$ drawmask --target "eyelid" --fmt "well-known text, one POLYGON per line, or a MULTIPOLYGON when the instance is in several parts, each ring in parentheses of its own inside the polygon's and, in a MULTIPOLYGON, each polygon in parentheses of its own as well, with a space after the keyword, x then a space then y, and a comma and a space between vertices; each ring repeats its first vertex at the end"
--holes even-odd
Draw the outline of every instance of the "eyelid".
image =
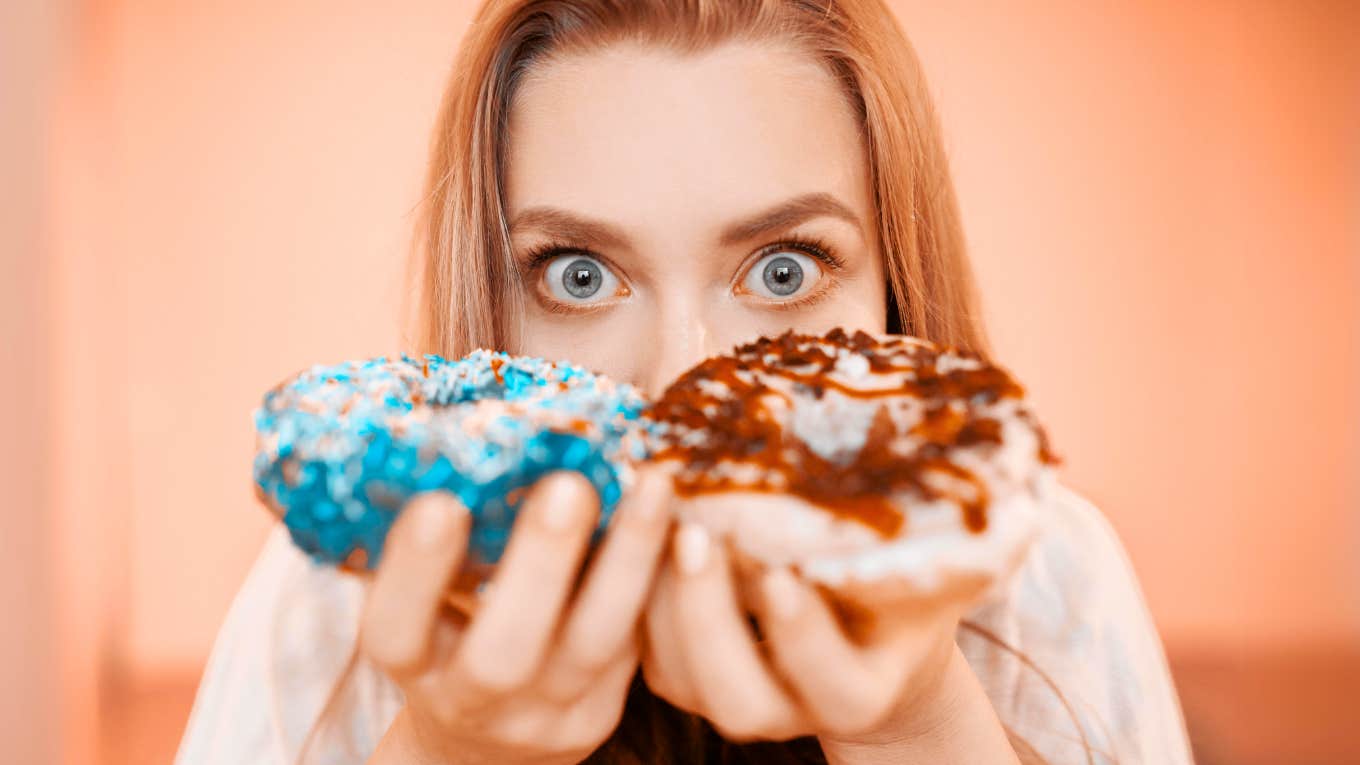
POLYGON ((554 242, 533 248, 518 259, 521 273, 531 280, 535 296, 542 307, 552 313, 581 314, 592 312, 609 306, 621 298, 628 297, 633 292, 624 278, 608 259, 588 249, 554 242), (553 294, 544 282, 550 266, 555 262, 571 258, 582 258, 596 262, 606 273, 606 279, 612 278, 616 283, 613 294, 597 299, 587 299, 581 302, 565 300, 553 294))
MULTIPOLYGON (((762 247, 752 254, 738 271, 733 284, 734 291, 740 294, 753 294, 743 286, 758 264, 770 256, 782 252, 794 251, 817 262, 824 272, 840 272, 845 268, 845 261, 835 254, 829 244, 816 237, 791 236, 762 247)), ((812 295, 820 295, 836 285, 832 284, 824 287, 815 287, 809 294, 788 300, 779 301, 762 298, 772 305, 794 306, 812 295)), ((818 283, 826 282, 828 274, 824 273, 818 283)))
POLYGON ((842 271, 845 267, 845 261, 836 255, 828 243, 815 237, 790 236, 762 247, 752 254, 738 271, 738 283, 744 281, 745 277, 755 264, 772 254, 792 250, 818 261, 820 265, 826 266, 830 271, 842 271))
POLYGON ((531 248, 517 259, 519 267, 525 272, 531 272, 558 257, 564 255, 577 255, 595 260, 608 268, 622 278, 623 271, 607 257, 587 247, 575 246, 560 240, 551 240, 544 244, 535 246, 531 248))

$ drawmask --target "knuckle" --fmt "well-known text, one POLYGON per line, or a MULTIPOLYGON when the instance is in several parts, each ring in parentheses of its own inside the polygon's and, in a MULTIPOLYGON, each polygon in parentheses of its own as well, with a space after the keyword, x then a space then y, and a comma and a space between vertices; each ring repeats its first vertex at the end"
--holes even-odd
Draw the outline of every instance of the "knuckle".
POLYGON ((614 641, 600 636, 593 636, 577 633, 568 637, 568 641, 564 648, 564 661, 575 667, 578 673, 590 676, 596 676, 602 673, 620 653, 619 646, 615 645, 614 641))
POLYGON ((519 753, 527 760, 536 761, 544 755, 560 754, 563 747, 556 723, 560 714, 556 709, 525 702, 506 711, 499 719, 494 727, 494 737, 502 746, 519 753))
POLYGON ((560 743, 563 749, 570 751, 583 751, 588 752, 595 749, 617 726, 622 716, 622 699, 617 703, 604 703, 597 701, 584 702, 576 705, 567 715, 560 743))
POLYGON ((656 695, 664 699, 673 706, 686 712, 697 714, 699 710, 694 700, 668 673, 653 662, 644 660, 642 667, 644 681, 648 688, 656 695))
POLYGON ((537 685, 538 692, 550 702, 562 706, 572 704, 584 696, 590 685, 591 675, 581 671, 579 667, 567 662, 557 662, 545 675, 537 685))
POLYGON ((761 738, 767 738, 781 728, 780 722, 771 711, 757 708, 751 705, 727 705, 726 709, 714 710, 715 727, 719 727, 716 721, 721 720, 721 731, 725 737, 735 741, 749 741, 761 738))
POLYGON ((391 636, 383 634, 378 628, 371 617, 366 617, 361 624, 358 636, 358 646, 361 653, 383 669, 389 669, 402 662, 397 650, 392 644, 391 636))
POLYGON ((495 696, 506 695, 527 685, 532 673, 532 668, 526 666, 521 662, 502 660, 481 660, 467 652, 458 659, 458 674, 461 683, 478 696, 495 696))
POLYGON ((370 604, 361 618, 356 641, 359 653, 391 675, 409 675, 419 670, 426 661, 428 647, 422 635, 414 632, 395 629, 387 618, 382 615, 385 610, 374 607, 370 604))
POLYGON ((495 731, 495 737, 502 745, 515 749, 523 749, 536 745, 539 734, 539 727, 533 718, 524 714, 510 714, 502 718, 495 731))
POLYGON ((413 641, 361 637, 361 649, 368 658, 390 674, 399 675, 411 674, 419 669, 423 662, 423 646, 416 646, 413 641))
POLYGON ((759 729, 743 720, 721 722, 713 721, 713 726, 719 733, 723 739, 734 742, 750 742, 759 738, 759 729))
POLYGON ((602 723, 590 722, 584 725, 569 728, 565 734, 561 745, 564 750, 571 752, 589 753, 598 747, 609 735, 616 726, 616 722, 602 723))
POLYGON ((656 693, 663 696, 673 696, 674 684, 666 673, 651 656, 644 656, 641 666, 644 683, 656 693))

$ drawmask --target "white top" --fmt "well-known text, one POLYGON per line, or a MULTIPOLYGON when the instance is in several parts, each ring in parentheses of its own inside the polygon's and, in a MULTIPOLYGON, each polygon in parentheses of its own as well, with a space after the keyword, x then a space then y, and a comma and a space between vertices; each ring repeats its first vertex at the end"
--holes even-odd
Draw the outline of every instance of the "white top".
MULTIPOLYGON (((1053 686, 1017 656, 963 626, 957 641, 985 688, 1001 720, 1054 765, 1099 763, 1179 765, 1192 762, 1185 728, 1162 648, 1126 554, 1107 521, 1094 506, 1070 490, 1059 486, 1041 515, 1038 540, 1015 577, 993 598, 965 618, 995 635, 1048 676, 1053 686)), ((310 562, 280 526, 272 532, 227 615, 210 656, 176 761, 182 764, 231 763, 294 764, 302 742, 352 655, 364 590, 360 579, 310 562)), ((401 691, 376 668, 359 658, 331 719, 342 722, 319 731, 310 763, 361 763, 368 757, 402 704, 401 691)))

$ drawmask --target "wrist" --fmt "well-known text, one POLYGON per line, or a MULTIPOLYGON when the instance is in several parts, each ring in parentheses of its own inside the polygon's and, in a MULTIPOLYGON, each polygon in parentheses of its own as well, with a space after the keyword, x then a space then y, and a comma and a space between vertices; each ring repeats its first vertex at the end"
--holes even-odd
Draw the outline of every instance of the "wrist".
POLYGON ((444 758, 432 751, 422 742, 408 708, 403 707, 398 713, 380 741, 375 751, 368 761, 368 765, 395 765, 399 763, 410 763, 410 765, 458 765, 450 759, 444 758))
POLYGON ((506 758, 497 758, 481 754, 476 746, 454 744, 448 735, 427 721, 421 720, 419 715, 409 707, 403 707, 392 722, 368 765, 487 765, 496 762, 506 762, 506 758))
POLYGON ((872 729, 853 736, 819 736, 819 741, 830 765, 874 765, 881 763, 928 763, 944 762, 1017 763, 1016 757, 1003 727, 975 674, 956 645, 952 645, 945 667, 929 685, 872 729))

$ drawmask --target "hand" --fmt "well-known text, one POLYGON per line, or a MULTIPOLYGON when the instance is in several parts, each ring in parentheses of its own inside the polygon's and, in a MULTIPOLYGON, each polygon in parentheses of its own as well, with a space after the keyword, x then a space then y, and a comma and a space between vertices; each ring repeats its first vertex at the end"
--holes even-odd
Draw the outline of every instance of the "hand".
POLYGON ((625 496, 578 593, 571 592, 598 518, 598 500, 592 486, 579 474, 563 472, 543 477, 529 492, 505 553, 471 620, 456 620, 444 604, 446 592, 464 557, 471 520, 466 510, 447 492, 416 497, 391 529, 367 598, 360 631, 360 650, 405 690, 406 705, 378 748, 373 761, 437 763, 578 762, 605 740, 617 725, 639 656, 635 628, 664 544, 670 518, 661 503, 668 489, 665 477, 643 472, 636 487, 625 496))
POLYGON ((644 676, 650 688, 676 706, 706 717, 727 740, 782 739, 815 734, 830 754, 831 747, 901 741, 940 726, 946 678, 955 676, 955 632, 963 608, 954 600, 874 609, 857 618, 863 629, 852 639, 835 610, 822 595, 783 567, 743 576, 734 575, 727 550, 699 526, 686 524, 676 536, 672 554, 663 567, 645 617, 647 648, 643 658, 644 676), (746 620, 742 584, 748 585, 763 641, 759 644, 746 620))

